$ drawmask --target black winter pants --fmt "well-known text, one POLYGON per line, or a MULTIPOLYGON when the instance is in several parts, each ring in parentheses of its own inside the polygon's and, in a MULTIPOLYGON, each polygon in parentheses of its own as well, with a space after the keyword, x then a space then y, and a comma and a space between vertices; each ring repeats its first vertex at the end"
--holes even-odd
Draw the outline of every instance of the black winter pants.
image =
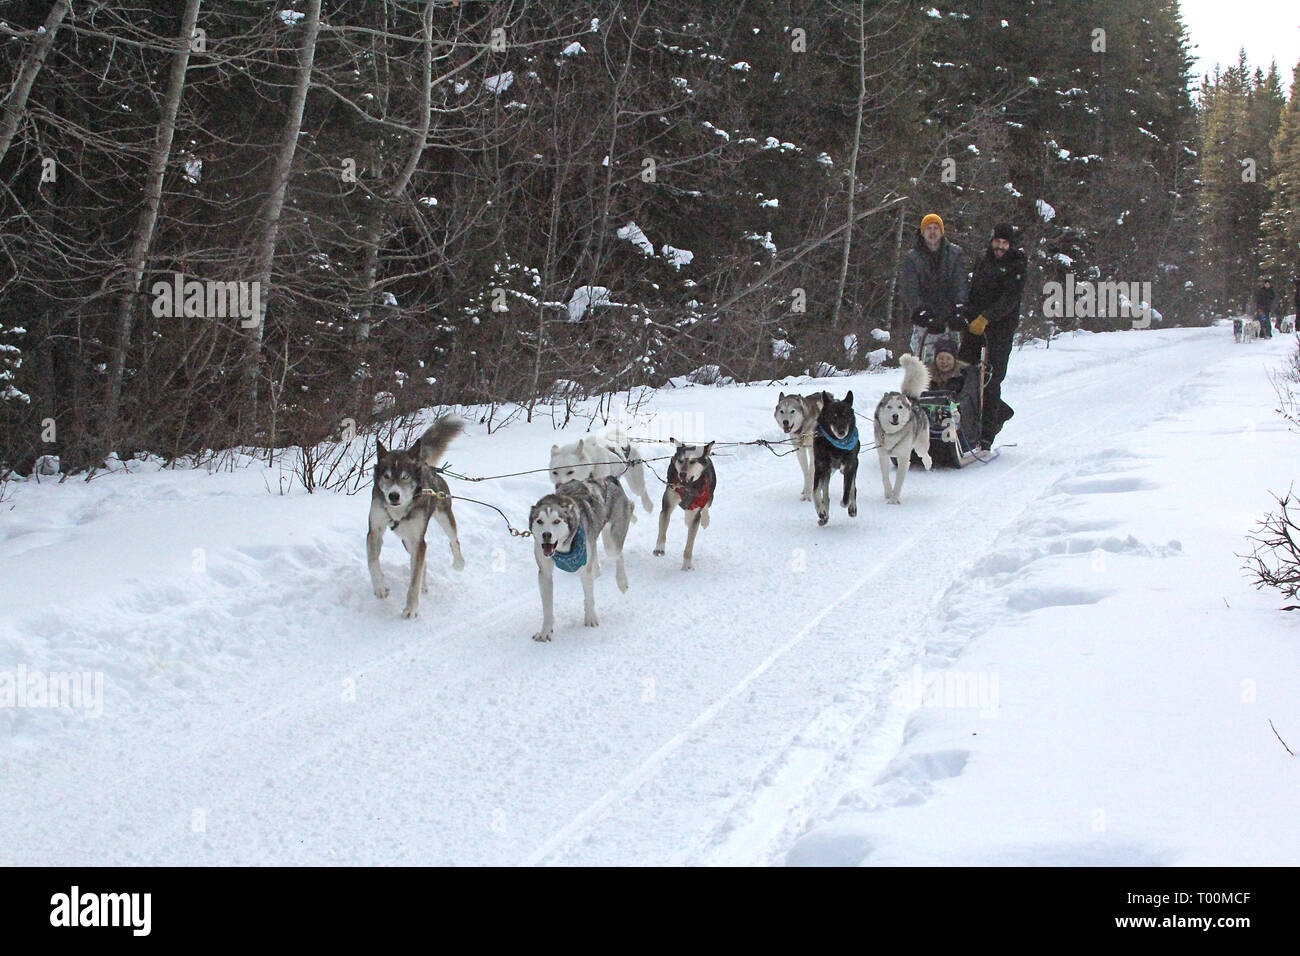
POLYGON ((980 427, 980 439, 992 443, 1012 409, 1001 400, 1001 386, 1006 374, 1014 336, 1019 321, 1006 321, 988 324, 982 336, 974 335, 967 331, 963 332, 959 352, 959 359, 978 366, 981 346, 986 346, 989 378, 984 390, 984 412, 980 427))

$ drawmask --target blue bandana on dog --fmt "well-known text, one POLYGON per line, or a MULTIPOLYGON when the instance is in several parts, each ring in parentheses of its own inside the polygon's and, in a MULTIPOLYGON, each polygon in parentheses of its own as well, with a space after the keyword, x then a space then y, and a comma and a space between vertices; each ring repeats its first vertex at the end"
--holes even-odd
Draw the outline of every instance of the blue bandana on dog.
POLYGON ((818 430, 822 437, 835 447, 841 450, 851 450, 859 441, 858 429, 856 423, 848 436, 843 440, 835 438, 824 426, 818 424, 818 430))
POLYGON ((571 543, 570 548, 567 552, 556 551, 550 556, 557 568, 567 572, 578 572, 587 562, 587 557, 585 535, 584 529, 580 528, 571 543))

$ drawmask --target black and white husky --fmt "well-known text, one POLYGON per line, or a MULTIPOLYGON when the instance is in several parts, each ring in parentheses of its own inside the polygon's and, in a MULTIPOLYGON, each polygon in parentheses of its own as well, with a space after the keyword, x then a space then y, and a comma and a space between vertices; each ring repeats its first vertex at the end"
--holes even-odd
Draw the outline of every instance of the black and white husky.
POLYGON ((713 501, 717 482, 715 470, 710 458, 714 441, 703 446, 684 444, 670 438, 676 449, 668 467, 667 484, 662 498, 657 542, 654 551, 655 556, 662 556, 665 552, 667 530, 674 510, 679 507, 685 512, 687 537, 683 558, 682 570, 693 570, 693 548, 698 529, 709 526, 709 508, 713 501))
POLYGON ((817 425, 817 419, 822 407, 823 399, 821 394, 805 396, 781 393, 774 411, 774 417, 784 433, 789 437, 795 446, 804 478, 804 486, 799 500, 811 500, 814 484, 814 474, 812 451, 817 425))
POLYGON ((639 448, 621 428, 613 427, 602 434, 590 435, 574 443, 552 446, 550 460, 550 475, 556 487, 568 481, 607 477, 626 478, 628 486, 634 496, 638 496, 647 512, 653 511, 653 503, 647 492, 645 480, 645 467, 639 448))
POLYGON ((900 504, 901 489, 910 464, 912 452, 916 452, 927 470, 932 467, 932 460, 929 454, 930 424, 927 414, 917 401, 928 385, 930 377, 928 369, 922 361, 908 353, 900 357, 900 365, 904 370, 904 379, 899 391, 885 393, 878 404, 874 417, 874 432, 886 503, 900 504), (891 486, 890 467, 891 458, 895 460, 897 467, 896 477, 891 486))
POLYGON ((841 506, 846 508, 850 517, 856 517, 856 479, 860 442, 853 405, 853 394, 850 390, 843 400, 836 400, 827 392, 822 392, 822 406, 817 421, 813 447, 814 478, 812 499, 817 512, 819 527, 827 524, 829 517, 829 488, 831 477, 835 471, 843 472, 843 488, 841 506))
POLYGON ((619 589, 625 592, 628 588, 622 549, 633 517, 633 507, 617 479, 608 477, 562 483, 555 492, 540 499, 530 511, 529 526, 533 541, 543 613, 542 627, 532 638, 537 641, 550 641, 554 630, 553 593, 555 567, 580 574, 584 593, 584 625, 591 627, 598 625, 594 602, 594 582, 601 572, 597 550, 597 539, 603 536, 606 555, 616 560, 616 578, 619 589))
POLYGON ((462 430, 464 423, 455 417, 443 416, 433 423, 415 445, 404 451, 387 449, 377 441, 378 457, 374 472, 368 531, 366 539, 368 565, 375 597, 385 599, 390 593, 379 562, 385 530, 394 530, 412 559, 403 618, 418 616, 420 593, 428 591, 425 571, 426 531, 430 520, 436 520, 449 539, 454 568, 461 571, 465 564, 460 547, 447 483, 435 470, 448 445, 462 430))

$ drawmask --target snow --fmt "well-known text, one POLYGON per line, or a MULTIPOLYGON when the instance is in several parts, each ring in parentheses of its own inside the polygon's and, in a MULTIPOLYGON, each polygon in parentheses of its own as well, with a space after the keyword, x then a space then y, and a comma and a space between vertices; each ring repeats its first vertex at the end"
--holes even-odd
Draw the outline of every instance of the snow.
POLYGON ((616 234, 618 238, 629 241, 645 255, 654 255, 654 246, 647 238, 641 228, 633 221, 618 229, 616 234))
POLYGON ((694 260, 694 255, 693 251, 679 248, 666 244, 661 247, 661 253, 669 262, 675 270, 679 270, 682 266, 690 264, 694 260))
POLYGON ((561 55, 568 57, 576 56, 576 55, 587 52, 585 48, 577 41, 573 41, 561 51, 561 55))
POLYGON ((597 286, 581 286, 576 288, 567 305, 571 323, 580 321, 587 312, 589 308, 600 305, 612 304, 609 288, 597 286))
POLYGON ((305 13, 289 10, 282 10, 277 12, 277 16, 284 24, 292 27, 304 18, 305 13))
MULTIPOLYGON (((282 467, 235 456, 232 468, 165 470, 157 460, 120 462, 91 481, 10 481, 0 539, 0 860, 9 865, 436 864, 1297 865, 1300 851, 1293 815, 1298 770, 1268 725, 1296 748, 1300 725, 1294 618, 1241 574, 1244 535, 1294 479, 1298 436, 1282 427, 1268 375, 1296 345, 1291 335, 1237 347, 1225 327, 1063 335, 1014 352, 1004 394, 1016 408, 995 462, 955 472, 909 473, 899 508, 882 502, 872 453, 863 456, 856 521, 836 507, 825 529, 799 496, 799 465, 756 446, 728 446, 718 454, 719 492, 689 575, 679 570, 684 526, 674 518, 665 558, 651 556, 657 521, 642 510, 628 537, 629 592, 620 595, 609 572, 595 583, 600 627, 583 629, 578 581, 557 579, 555 642, 531 642, 540 616, 531 546, 508 535, 499 514, 465 501, 454 503, 468 568, 454 573, 441 532, 429 531, 429 593, 415 622, 371 594, 361 541, 369 495, 304 494, 282 467), (97 707, 17 706, 4 698, 21 676, 89 673, 103 680, 97 707), (926 560, 941 533, 943 561, 926 560)), ((886 369, 829 379, 660 389, 622 423, 636 436, 734 441, 782 438, 771 414, 778 392, 852 391, 864 414, 901 376, 886 369)), ((488 432, 475 408, 447 456, 461 474, 492 475, 545 467, 550 445, 582 437, 593 398, 559 431, 547 416, 488 432)), ((538 473, 473 484, 450 479, 454 492, 498 504, 517 528, 549 483, 538 473)), ((390 534, 381 561, 393 585, 408 561, 390 534)), ((710 366, 692 377, 728 377, 710 366)))
POLYGON ((892 337, 888 330, 879 328, 873 328, 870 333, 872 338, 878 342, 888 343, 892 337))
POLYGON ((1056 212, 1055 208, 1045 201, 1041 199, 1036 201, 1036 210, 1040 218, 1044 221, 1050 221, 1055 218, 1056 212))
POLYGON ((483 82, 485 89, 492 93, 499 94, 504 92, 514 83, 514 75, 513 71, 505 71, 505 72, 486 78, 483 82))
POLYGON ((1016 190, 1012 182, 1008 182, 1004 184, 1004 188, 1014 196, 1018 198, 1023 194, 1016 190))

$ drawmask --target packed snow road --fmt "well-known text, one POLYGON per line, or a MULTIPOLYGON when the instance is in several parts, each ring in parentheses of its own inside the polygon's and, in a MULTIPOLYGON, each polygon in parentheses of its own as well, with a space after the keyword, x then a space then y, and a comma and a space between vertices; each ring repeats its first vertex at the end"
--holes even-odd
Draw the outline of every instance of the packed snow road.
MULTIPOLYGON (((1194 403, 1192 388, 1234 347, 1219 327, 1075 337, 1015 353, 1004 396, 1016 409, 996 461, 957 472, 910 472, 898 508, 884 504, 874 452, 862 453, 857 520, 838 508, 839 477, 833 481, 831 524, 819 529, 795 460, 749 446, 717 455, 719 484, 710 527, 698 536, 693 572, 680 571, 683 523, 674 517, 665 558, 652 557, 656 518, 640 509, 627 541, 629 593, 618 593, 610 564, 595 588, 600 627, 584 629, 577 577, 557 575, 554 643, 530 641, 541 617, 531 545, 509 535, 497 514, 462 501, 455 506, 467 568, 454 573, 441 532, 429 530, 430 589, 416 621, 400 620, 400 599, 375 600, 366 574, 363 543, 368 496, 268 494, 277 474, 258 467, 216 474, 157 471, 13 488, 0 531, 0 671, 102 673, 100 708, 0 707, 0 861, 9 864, 618 864, 779 862, 851 781, 881 773, 898 753, 913 706, 894 691, 918 663, 940 668, 963 652, 961 628, 945 641, 949 594, 1050 489, 1129 447, 1151 422, 1194 403)), ((654 433, 723 441, 778 436, 770 413, 781 386, 661 389, 641 411, 659 415, 654 433)), ((447 458, 465 474, 492 474, 545 466, 550 445, 582 434, 535 422, 488 434, 478 425, 454 443, 447 458)), ((517 527, 548 485, 544 473, 451 490, 499 504, 517 527)), ((896 370, 793 386, 800 391, 852 389, 863 413, 900 378, 896 370)), ((1070 605, 1069 588, 1022 588, 1025 606, 1070 605)), ((391 535, 382 560, 391 583, 404 580, 406 556, 391 535)), ((1284 341, 1233 362, 1282 357, 1284 341)))

